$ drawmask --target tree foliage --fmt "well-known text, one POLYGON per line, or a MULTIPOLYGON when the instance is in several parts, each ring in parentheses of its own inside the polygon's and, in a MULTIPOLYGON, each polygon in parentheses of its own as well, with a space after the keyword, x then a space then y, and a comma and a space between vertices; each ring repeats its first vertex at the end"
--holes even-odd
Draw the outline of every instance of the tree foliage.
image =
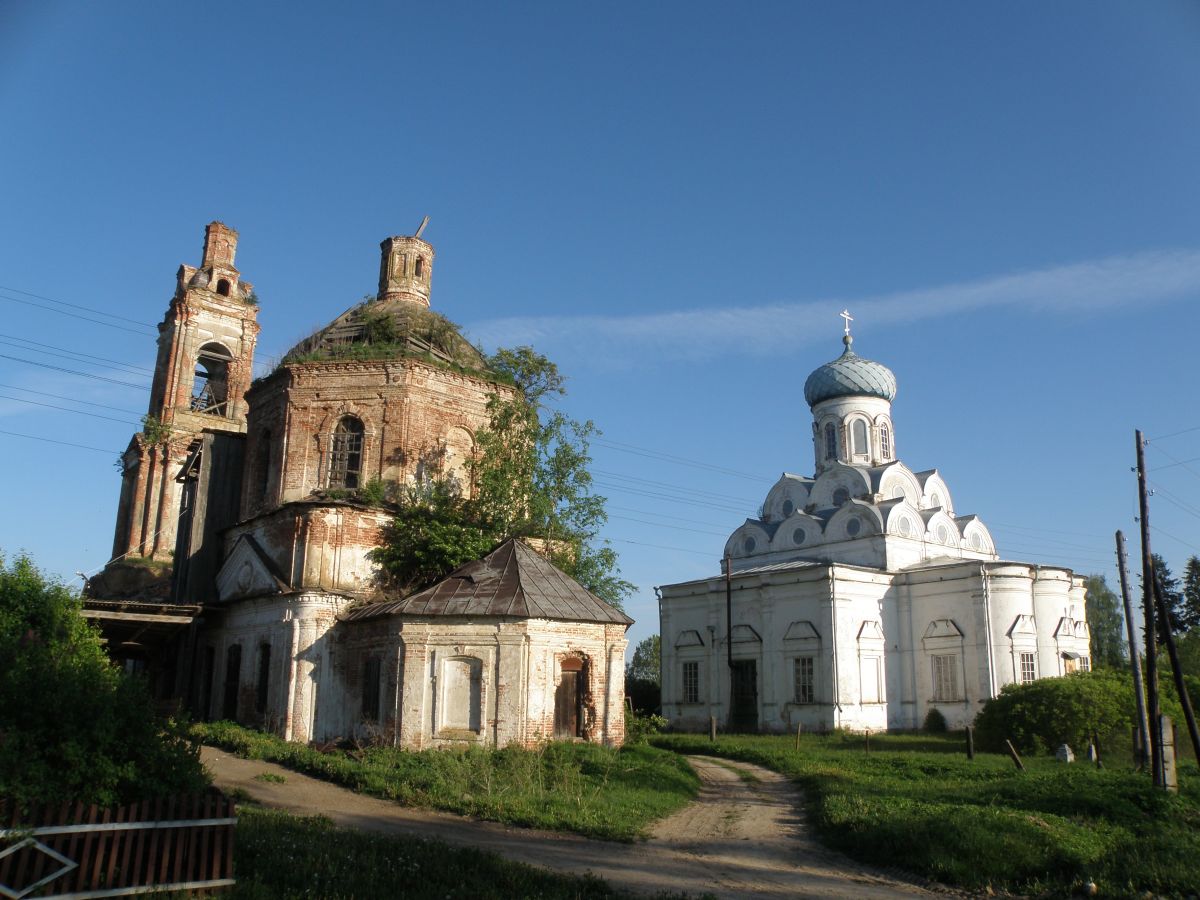
POLYGON ((977 739, 982 749, 1003 753, 1006 738, 1021 752, 1053 752, 1062 742, 1076 748, 1085 747, 1095 733, 1103 739, 1118 732, 1124 736, 1131 726, 1134 704, 1131 680, 1123 674, 1109 671, 1078 672, 1062 677, 1044 678, 1025 684, 1010 684, 1003 687, 999 695, 987 701, 975 720, 977 739))
POLYGON ((1123 634, 1123 614, 1121 601, 1106 583, 1105 576, 1093 574, 1086 579, 1086 616, 1091 638, 1091 654, 1094 665, 1110 668, 1122 668, 1128 663, 1123 634))
POLYGON ((1167 617, 1165 622, 1159 614, 1159 609, 1155 608, 1156 625, 1158 630, 1158 643, 1165 643, 1166 628, 1173 634, 1180 634, 1184 629, 1184 594, 1179 581, 1173 574, 1164 559, 1158 554, 1151 554, 1152 570, 1162 590, 1163 600, 1167 610, 1167 617))
POLYGON ((656 634, 642 640, 635 648, 626 670, 628 676, 649 681, 657 684, 661 683, 661 636, 656 634))
POLYGON ((591 421, 579 422, 549 404, 565 393, 564 378, 555 364, 526 346, 511 350, 502 349, 488 360, 491 371, 512 384, 516 391, 495 393, 488 406, 490 425, 476 432, 476 456, 471 465, 469 492, 431 464, 425 481, 407 492, 401 509, 375 557, 399 586, 410 590, 424 587, 511 536, 534 540, 554 564, 598 596, 619 608, 634 586, 620 578, 615 550, 598 538, 606 519, 604 498, 593 493, 588 440, 599 432, 591 421))
POLYGON ((1200 628, 1200 557, 1193 555, 1188 559, 1185 569, 1183 583, 1183 609, 1181 617, 1183 628, 1189 632, 1200 628))
POLYGON ((108 660, 98 635, 80 614, 80 598, 62 584, 45 578, 26 556, 7 564, 0 558, 0 729, 0 794, 21 803, 73 801, 109 805, 178 792, 202 790, 206 783, 196 746, 187 739, 181 724, 156 718, 152 699, 141 678, 127 675, 108 660))

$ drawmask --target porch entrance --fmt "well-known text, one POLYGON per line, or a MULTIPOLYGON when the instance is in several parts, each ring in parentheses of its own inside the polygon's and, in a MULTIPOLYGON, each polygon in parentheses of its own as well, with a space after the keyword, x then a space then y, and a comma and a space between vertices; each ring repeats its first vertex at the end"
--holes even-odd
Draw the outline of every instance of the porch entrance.
POLYGON ((570 739, 582 736, 581 724, 582 720, 581 712, 583 660, 575 658, 563 659, 561 666, 561 675, 555 694, 554 739, 570 739))
POLYGON ((756 732, 758 728, 758 717, 757 664, 756 660, 735 660, 732 665, 731 674, 731 710, 728 725, 729 731, 737 733, 756 732))

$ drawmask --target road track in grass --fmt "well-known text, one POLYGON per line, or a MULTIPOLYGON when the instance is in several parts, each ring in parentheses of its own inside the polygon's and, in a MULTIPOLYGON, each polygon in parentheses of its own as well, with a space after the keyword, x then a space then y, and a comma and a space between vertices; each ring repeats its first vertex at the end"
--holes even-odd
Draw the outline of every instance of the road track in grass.
POLYGON ((786 776, 746 763, 689 756, 704 785, 697 800, 652 827, 648 841, 626 844, 589 839, 575 835, 507 826, 424 809, 413 808, 360 794, 265 762, 238 758, 224 751, 205 746, 201 757, 222 790, 239 790, 260 804, 300 815, 325 815, 338 825, 383 833, 419 836, 491 851, 509 859, 565 873, 597 875, 616 887, 647 894, 682 891, 721 898, 889 898, 947 896, 951 891, 904 881, 900 877, 859 864, 821 846, 811 836, 803 819, 802 797, 786 776), (264 772, 284 777, 285 781, 263 780, 264 772))

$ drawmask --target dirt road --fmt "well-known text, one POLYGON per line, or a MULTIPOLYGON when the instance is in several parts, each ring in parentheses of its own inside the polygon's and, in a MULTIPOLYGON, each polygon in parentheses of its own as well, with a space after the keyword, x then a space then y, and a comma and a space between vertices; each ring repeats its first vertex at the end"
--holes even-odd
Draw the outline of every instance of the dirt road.
POLYGON ((842 897, 885 898, 935 896, 934 892, 861 865, 822 848, 808 835, 801 813, 801 798, 787 778, 757 766, 701 757, 689 758, 704 783, 700 797, 686 808, 657 824, 647 842, 628 845, 468 819, 445 813, 414 809, 366 796, 260 761, 248 761, 206 746, 201 754, 217 785, 227 790, 239 788, 261 804, 305 815, 323 814, 340 825, 378 832, 421 836, 489 850, 508 858, 562 872, 596 874, 615 886, 638 892, 681 891, 712 894, 721 898, 842 897), (282 783, 255 779, 264 771, 286 776, 282 783))

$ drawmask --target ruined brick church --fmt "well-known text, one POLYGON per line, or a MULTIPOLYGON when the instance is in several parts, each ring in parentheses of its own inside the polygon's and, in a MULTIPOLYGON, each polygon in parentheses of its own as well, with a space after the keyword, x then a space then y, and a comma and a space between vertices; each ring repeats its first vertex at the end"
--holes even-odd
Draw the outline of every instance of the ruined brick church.
POLYGON ((298 742, 367 735, 411 748, 477 743, 498 746, 562 738, 620 744, 624 733, 623 664, 629 618, 580 586, 521 541, 510 541, 423 591, 402 597, 383 588, 369 552, 379 544, 392 515, 362 492, 371 483, 415 483, 435 469, 468 489, 476 433, 488 427, 490 398, 513 390, 489 370, 486 359, 429 305, 434 248, 417 234, 383 240, 378 294, 346 311, 293 348, 270 374, 253 380, 258 296, 235 266, 238 232, 216 221, 207 226, 200 267, 180 266, 174 297, 159 328, 158 355, 145 429, 134 436, 124 454, 113 560, 88 586, 85 614, 99 622, 115 658, 146 673, 161 698, 185 703, 199 718, 225 718, 265 727, 298 742))

